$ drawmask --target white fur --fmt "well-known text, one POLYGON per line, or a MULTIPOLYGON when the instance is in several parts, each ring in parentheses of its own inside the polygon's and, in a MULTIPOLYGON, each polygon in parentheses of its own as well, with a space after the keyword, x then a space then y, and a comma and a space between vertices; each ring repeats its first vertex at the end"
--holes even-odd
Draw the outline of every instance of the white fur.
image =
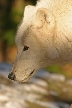
POLYGON ((72 61, 72 0, 42 0, 38 1, 36 6, 26 6, 24 13, 23 21, 19 27, 16 38, 16 42, 18 49, 18 54, 16 59, 12 70, 16 77, 16 80, 19 81, 24 82, 28 80, 32 76, 41 68, 45 67, 52 64, 62 64, 67 63, 72 61), (25 45, 29 47, 30 48, 26 51, 23 51, 23 49, 25 45), (34 69, 34 72, 31 76, 30 74, 34 69))

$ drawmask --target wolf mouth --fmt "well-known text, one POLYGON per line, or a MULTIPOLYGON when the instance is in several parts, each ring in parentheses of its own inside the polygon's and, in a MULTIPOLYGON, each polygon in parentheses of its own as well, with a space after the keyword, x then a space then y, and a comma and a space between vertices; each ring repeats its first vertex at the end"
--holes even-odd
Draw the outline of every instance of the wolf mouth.
POLYGON ((29 75, 28 77, 18 82, 21 82, 19 83, 26 82, 27 82, 33 74, 35 70, 35 68, 29 75))
POLYGON ((28 75, 30 76, 34 73, 35 69, 28 75))

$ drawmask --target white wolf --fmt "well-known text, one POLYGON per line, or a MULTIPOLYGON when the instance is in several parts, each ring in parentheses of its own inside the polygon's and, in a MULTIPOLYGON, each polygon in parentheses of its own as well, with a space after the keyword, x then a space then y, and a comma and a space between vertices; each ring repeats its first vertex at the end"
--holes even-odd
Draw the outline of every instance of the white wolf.
POLYGON ((72 0, 39 0, 36 5, 37 6, 26 6, 24 13, 24 16, 21 24, 18 29, 15 41, 18 49, 18 53, 12 69, 12 71, 8 76, 10 79, 15 80, 21 82, 25 82, 29 80, 39 69, 43 68, 52 64, 62 64, 67 63, 72 61, 72 0))

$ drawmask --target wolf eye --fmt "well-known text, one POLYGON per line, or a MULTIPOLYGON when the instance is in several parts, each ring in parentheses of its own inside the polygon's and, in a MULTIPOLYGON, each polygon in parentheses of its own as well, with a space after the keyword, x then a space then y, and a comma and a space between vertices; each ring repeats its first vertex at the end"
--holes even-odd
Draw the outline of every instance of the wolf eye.
POLYGON ((29 47, 28 46, 24 46, 23 51, 29 50, 28 49, 29 47))

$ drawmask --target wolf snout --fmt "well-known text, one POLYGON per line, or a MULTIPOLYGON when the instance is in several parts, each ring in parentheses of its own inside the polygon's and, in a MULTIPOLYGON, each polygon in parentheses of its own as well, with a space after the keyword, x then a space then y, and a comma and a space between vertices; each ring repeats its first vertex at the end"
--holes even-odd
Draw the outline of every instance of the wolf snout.
POLYGON ((14 80, 15 80, 15 76, 13 72, 11 72, 8 76, 9 79, 14 80))

